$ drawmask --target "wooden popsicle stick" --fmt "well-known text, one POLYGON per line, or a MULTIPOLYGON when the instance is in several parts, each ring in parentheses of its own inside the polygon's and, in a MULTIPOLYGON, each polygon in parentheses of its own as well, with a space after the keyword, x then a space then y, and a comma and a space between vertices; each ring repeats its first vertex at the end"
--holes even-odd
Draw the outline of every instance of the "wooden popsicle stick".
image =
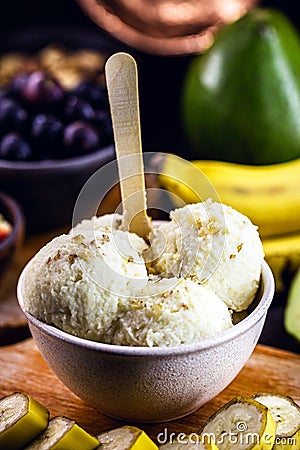
POLYGON ((147 240, 152 229, 151 220, 147 214, 147 206, 144 171, 142 152, 140 122, 139 104, 136 62, 133 57, 125 53, 121 52, 113 55, 107 60, 105 67, 105 73, 112 119, 120 182, 123 211, 123 219, 121 227, 123 230, 133 232, 147 240))

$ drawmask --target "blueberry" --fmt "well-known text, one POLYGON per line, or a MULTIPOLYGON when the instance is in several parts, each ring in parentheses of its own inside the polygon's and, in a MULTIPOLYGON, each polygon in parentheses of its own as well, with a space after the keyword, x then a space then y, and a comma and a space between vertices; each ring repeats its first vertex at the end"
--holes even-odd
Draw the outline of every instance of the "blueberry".
POLYGON ((22 90, 22 95, 29 103, 36 104, 52 105, 57 103, 61 101, 64 97, 64 91, 62 87, 58 83, 58 82, 40 70, 38 70, 31 73, 24 84, 22 90))
POLYGON ((95 116, 92 122, 93 125, 98 129, 106 143, 114 141, 113 140, 113 129, 112 124, 111 117, 108 111, 104 110, 96 110, 95 112, 95 116))
POLYGON ((17 133, 9 133, 3 137, 0 143, 0 158, 8 160, 19 161, 25 161, 31 159, 32 155, 31 149, 29 145, 22 136, 17 133))
POLYGON ((9 90, 7 88, 1 87, 0 88, 0 101, 5 98, 9 95, 9 90))
POLYGON ((88 121, 93 120, 95 116, 95 112, 93 108, 89 103, 84 100, 77 97, 78 96, 71 95, 66 101, 64 112, 67 120, 72 121, 78 120, 82 119, 88 121))
POLYGON ((92 126, 87 123, 83 121, 76 121, 68 125, 67 125, 64 131, 64 143, 66 147, 73 151, 77 153, 87 153, 91 151, 96 149, 99 144, 99 139, 98 135, 96 131, 92 126))
POLYGON ((106 91, 97 83, 93 81, 83 81, 73 90, 73 94, 85 100, 94 106, 108 106, 108 101, 106 91))
POLYGON ((22 72, 20 73, 19 73, 11 80, 10 85, 10 93, 18 98, 21 96, 22 98, 22 92, 27 82, 30 75, 30 73, 26 72, 22 72))
POLYGON ((41 113, 33 118, 32 124, 31 133, 34 138, 46 140, 54 141, 58 139, 62 136, 62 131, 63 127, 62 122, 52 115, 48 114, 41 113))
POLYGON ((32 121, 31 132, 32 147, 35 159, 39 160, 43 159, 56 158, 61 158, 62 148, 63 128, 63 124, 56 116, 49 114, 44 113, 40 113, 35 116, 32 121))
POLYGON ((6 131, 12 131, 25 125, 27 121, 28 117, 26 110, 22 108, 20 104, 16 101, 12 99, 4 97, 0 99, 0 120, 1 128, 6 131))

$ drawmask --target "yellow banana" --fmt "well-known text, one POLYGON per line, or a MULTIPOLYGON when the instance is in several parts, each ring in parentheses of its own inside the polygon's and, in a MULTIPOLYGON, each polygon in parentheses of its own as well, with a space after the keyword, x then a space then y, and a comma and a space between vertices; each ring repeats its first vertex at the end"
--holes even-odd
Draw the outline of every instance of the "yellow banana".
POLYGON ((91 435, 73 420, 67 417, 61 416, 56 416, 51 419, 46 430, 42 433, 23 450, 93 450, 99 447, 99 442, 97 438, 91 435))
POLYGON ((126 425, 121 427, 110 430, 111 431, 104 432, 97 436, 100 443, 100 448, 104 450, 158 450, 157 446, 150 438, 145 432, 138 428, 133 426, 126 425))
POLYGON ((262 238, 265 255, 265 258, 272 270, 275 280, 277 292, 287 292, 294 275, 300 267, 300 232, 285 235, 266 238, 262 238))
POLYGON ((181 206, 185 203, 192 203, 205 200, 209 197, 233 207, 250 218, 254 224, 258 226, 261 237, 280 235, 292 232, 300 231, 300 159, 278 164, 257 166, 244 165, 226 162, 207 160, 187 161, 173 154, 164 154, 156 167, 160 186, 170 192, 175 207, 181 206))
POLYGON ((227 403, 213 414, 201 430, 201 435, 209 437, 214 441, 220 450, 239 448, 246 450, 271 450, 275 441, 276 424, 267 407, 258 402, 253 399, 237 396, 227 403))
POLYGON ((20 392, 15 392, 0 399, 0 449, 7 450, 18 450, 22 448, 33 439, 47 427, 49 418, 49 412, 47 408, 28 395, 20 392))
POLYGON ((300 450, 300 408, 291 397, 280 394, 266 393, 258 393, 252 396, 253 399, 266 406, 269 410, 276 424, 275 442, 272 450, 300 450))

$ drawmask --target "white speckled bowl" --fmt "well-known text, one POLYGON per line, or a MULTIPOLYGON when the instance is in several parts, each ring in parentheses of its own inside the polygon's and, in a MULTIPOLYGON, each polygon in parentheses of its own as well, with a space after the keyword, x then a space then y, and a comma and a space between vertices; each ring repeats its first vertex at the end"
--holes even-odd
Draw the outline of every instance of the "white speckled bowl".
POLYGON ((18 285, 18 298, 20 306, 26 315, 33 338, 49 366, 65 385, 79 397, 105 414, 125 421, 151 422, 168 421, 190 414, 219 393, 233 380, 248 360, 260 336, 274 293, 274 280, 269 266, 264 262, 262 268, 262 277, 260 290, 254 303, 252 312, 230 329, 199 343, 167 348, 156 348, 120 346, 98 343, 75 337, 43 323, 23 310, 23 276, 21 275, 18 285))

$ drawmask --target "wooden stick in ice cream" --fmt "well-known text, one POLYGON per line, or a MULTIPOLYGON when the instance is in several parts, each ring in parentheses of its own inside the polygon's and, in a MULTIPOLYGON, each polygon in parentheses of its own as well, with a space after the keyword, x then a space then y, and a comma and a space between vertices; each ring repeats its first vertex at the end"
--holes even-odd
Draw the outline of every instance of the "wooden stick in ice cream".
POLYGON ((140 123, 139 104, 136 62, 133 57, 128 54, 120 52, 113 55, 107 60, 105 68, 105 73, 112 119, 120 182, 123 211, 123 219, 121 228, 126 231, 133 232, 147 240, 152 229, 151 220, 147 213, 147 206, 144 171, 142 152, 140 123))

